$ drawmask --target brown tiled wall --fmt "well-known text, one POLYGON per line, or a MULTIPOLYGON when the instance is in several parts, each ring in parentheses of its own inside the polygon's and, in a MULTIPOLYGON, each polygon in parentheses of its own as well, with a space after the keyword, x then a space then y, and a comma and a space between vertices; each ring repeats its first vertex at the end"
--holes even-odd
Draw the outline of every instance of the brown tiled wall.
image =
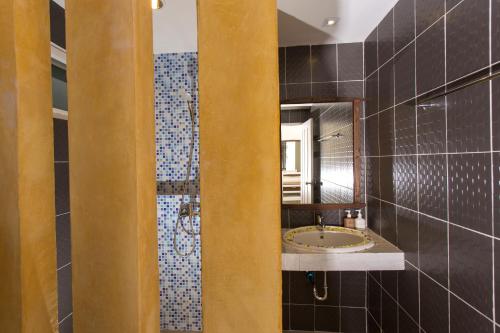
MULTIPOLYGON (((312 285, 306 280, 305 272, 283 272, 283 330, 294 330, 340 332, 365 332, 366 322, 366 272, 329 272, 327 276, 329 287, 329 297, 324 303, 313 299, 312 285)), ((363 43, 352 44, 297 46, 279 49, 280 69, 280 86, 281 100, 315 96, 363 97, 363 43)), ((314 212, 307 210, 294 210, 282 209, 282 228, 291 228, 314 224, 314 212)), ((340 225, 343 211, 325 211, 321 212, 327 224, 340 225)), ((296 122, 305 121, 309 116, 301 116, 298 111, 282 112, 282 122, 296 122)), ((318 285, 322 285, 323 273, 317 271, 318 285)))
POLYGON ((71 279, 72 275, 71 256, 70 214, 69 197, 69 171, 68 148, 68 129, 66 120, 54 119, 54 158, 55 162, 56 224, 57 260, 58 292, 58 311, 59 329, 61 333, 67 333, 72 332, 72 300, 71 279))
POLYGON ((312 45, 285 47, 281 47, 279 51, 280 71, 280 100, 298 98, 331 96, 348 97, 363 97, 363 43, 350 43, 348 44, 312 45))
MULTIPOLYGON (((306 278, 306 272, 283 272, 283 329, 332 332, 365 332, 366 318, 366 307, 365 303, 366 291, 366 280, 367 274, 363 272, 329 272, 327 276, 328 288, 328 299, 322 302, 315 300, 313 296, 313 287, 306 278)), ((316 272, 317 285, 323 286, 323 272, 316 272)), ((320 286, 318 292, 322 294, 322 290, 320 286)))
POLYGON ((51 37, 51 42, 52 42, 64 49, 66 48, 65 33, 65 10, 54 1, 50 0, 50 5, 51 37))
POLYGON ((367 279, 368 327, 369 332, 443 332, 499 332, 499 316, 494 305, 500 301, 500 287, 494 283, 500 280, 500 225, 500 134, 500 79, 475 85, 433 100, 421 102, 423 95, 479 70, 488 68, 500 60, 500 0, 400 0, 365 41, 365 80, 367 104, 365 118, 365 171, 369 226, 405 251, 406 270, 398 272, 370 272, 367 279))
MULTIPOLYGON (((58 315, 59 331, 62 333, 69 333, 73 331, 72 326, 72 288, 71 283, 72 277, 71 254, 70 216, 69 197, 69 168, 68 145, 68 129, 67 120, 53 119, 54 137, 55 184, 56 222, 57 262, 58 296, 58 315)), ((65 40, 65 10, 52 0, 50 0, 50 9, 51 41, 64 49, 66 45, 65 40)), ((66 81, 66 72, 54 66, 52 66, 52 75, 56 77, 60 80, 66 81)), ((62 108, 62 105, 55 105, 53 107, 62 108)))

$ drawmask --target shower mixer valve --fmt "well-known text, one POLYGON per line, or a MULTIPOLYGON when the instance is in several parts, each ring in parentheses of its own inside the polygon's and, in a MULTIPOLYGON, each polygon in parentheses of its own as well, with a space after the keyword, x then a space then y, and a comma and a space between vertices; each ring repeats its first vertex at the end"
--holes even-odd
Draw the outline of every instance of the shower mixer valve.
POLYGON ((180 206, 180 216, 183 217, 187 217, 192 216, 190 217, 196 216, 200 216, 200 214, 199 210, 196 210, 194 209, 195 205, 194 203, 182 203, 180 206))

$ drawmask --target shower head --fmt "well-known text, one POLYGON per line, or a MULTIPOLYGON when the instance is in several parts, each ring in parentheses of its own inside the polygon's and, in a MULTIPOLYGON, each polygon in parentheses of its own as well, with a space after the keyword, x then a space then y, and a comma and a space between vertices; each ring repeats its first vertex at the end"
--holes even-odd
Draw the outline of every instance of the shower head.
POLYGON ((180 88, 178 94, 179 92, 179 96, 185 101, 188 102, 192 102, 193 99, 191 95, 183 88, 180 88))

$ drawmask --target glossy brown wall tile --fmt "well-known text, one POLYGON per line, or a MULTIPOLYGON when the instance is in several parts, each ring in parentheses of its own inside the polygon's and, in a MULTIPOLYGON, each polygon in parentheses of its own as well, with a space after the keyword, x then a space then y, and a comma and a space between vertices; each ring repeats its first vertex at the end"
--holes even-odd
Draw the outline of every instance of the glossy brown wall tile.
POLYGON ((56 226, 57 261, 58 289, 58 320, 60 333, 67 333, 72 332, 72 293, 71 278, 72 274, 71 257, 71 227, 70 223, 71 217, 69 203, 69 166, 68 143, 68 131, 67 120, 53 119, 54 137, 54 160, 56 192, 55 203, 57 213, 55 222, 56 226))
POLYGON ((416 42, 416 80, 417 92, 419 95, 441 86, 445 83, 445 30, 444 18, 441 18, 427 30, 417 37, 416 42))
POLYGON ((379 66, 378 57, 378 27, 376 27, 370 34, 365 41, 364 45, 365 49, 365 76, 371 76, 375 70, 376 71, 379 66))
MULTIPOLYGON (((337 81, 338 76, 337 69, 337 44, 331 44, 329 45, 312 45, 310 49, 311 62, 311 81, 318 82, 337 81)), ((294 64, 287 63, 287 70, 293 72, 299 67, 294 64)), ((294 48, 290 48, 286 48, 290 51, 287 53, 293 52, 294 48)), ((308 80, 304 80, 303 82, 308 80)))
POLYGON ((394 54, 394 21, 393 10, 391 9, 389 13, 383 18, 378 27, 378 61, 379 65, 385 64, 394 54))
POLYGON ((417 3, 415 4, 416 12, 416 34, 418 35, 422 33, 426 29, 433 24, 440 18, 443 16, 445 9, 445 0, 413 0, 417 3))
POLYGON ((307 45, 302 46, 280 47, 279 52, 280 82, 280 100, 314 97, 363 97, 364 93, 363 70, 363 43, 349 43, 347 44, 307 45))
POLYGON ((415 0, 401 0, 394 6, 394 34, 395 52, 397 52, 410 43, 415 37, 415 0))
POLYGON ((492 61, 495 63, 500 61, 500 0, 492 0, 492 10, 491 14, 492 20, 491 18, 492 24, 492 34, 491 38, 492 44, 492 61))
POLYGON ((498 0, 399 0, 393 10, 394 56, 388 56, 391 32, 386 16, 365 42, 365 68, 372 66, 365 81, 366 106, 365 131, 365 180, 368 222, 371 228, 396 244, 405 252, 406 270, 397 273, 398 294, 394 294, 393 279, 385 273, 370 272, 368 280, 368 331, 394 331, 393 320, 397 317, 400 332, 414 332, 420 329, 430 332, 493 332, 495 324, 498 332, 498 308, 493 301, 499 295, 492 277, 500 272, 498 261, 492 257, 500 230, 500 156, 500 140, 500 79, 477 84, 430 100, 425 98, 429 92, 443 91, 445 85, 457 80, 468 80, 474 72, 491 66, 497 61, 500 19, 498 0))
MULTIPOLYGON (((313 285, 306 277, 306 272, 283 272, 283 327, 292 330, 332 332, 364 332, 365 328, 366 304, 365 300, 366 294, 366 272, 344 272, 327 272, 328 298, 324 301, 315 300, 313 296, 313 285)), ((315 272, 316 285, 323 286, 323 272, 315 272)))
POLYGON ((51 42, 52 42, 64 49, 66 48, 65 33, 65 9, 55 2, 56 1, 50 0, 50 28, 51 42))
POLYGON ((363 80, 363 43, 346 43, 344 44, 338 44, 338 77, 339 81, 363 80))
POLYGON ((57 331, 57 301, 54 190, 54 163, 51 97, 49 4, 44 0, 31 1, 3 0, 0 5, 0 186, 0 271, 2 276, 0 286, 0 331, 10 333, 35 332, 48 333, 57 331))
POLYGON ((403 50, 395 57, 394 69, 395 75, 395 103, 398 104, 407 101, 415 96, 415 44, 412 42, 403 50))
POLYGON ((446 18, 446 28, 447 82, 452 81, 472 72, 486 67, 490 64, 489 53, 489 43, 490 39, 489 32, 490 27, 489 20, 489 0, 464 0, 462 4, 450 12, 446 18))

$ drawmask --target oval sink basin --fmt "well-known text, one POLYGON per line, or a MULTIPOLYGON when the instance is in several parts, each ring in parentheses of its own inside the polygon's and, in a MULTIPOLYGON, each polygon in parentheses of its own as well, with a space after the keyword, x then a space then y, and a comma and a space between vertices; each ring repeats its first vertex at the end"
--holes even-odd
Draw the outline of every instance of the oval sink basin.
POLYGON ((370 237, 361 231, 347 228, 332 226, 326 226, 322 228, 315 226, 307 226, 289 230, 284 234, 283 239, 285 245, 295 249, 304 250, 309 252, 330 253, 342 253, 362 251, 372 247, 375 243, 370 237))

